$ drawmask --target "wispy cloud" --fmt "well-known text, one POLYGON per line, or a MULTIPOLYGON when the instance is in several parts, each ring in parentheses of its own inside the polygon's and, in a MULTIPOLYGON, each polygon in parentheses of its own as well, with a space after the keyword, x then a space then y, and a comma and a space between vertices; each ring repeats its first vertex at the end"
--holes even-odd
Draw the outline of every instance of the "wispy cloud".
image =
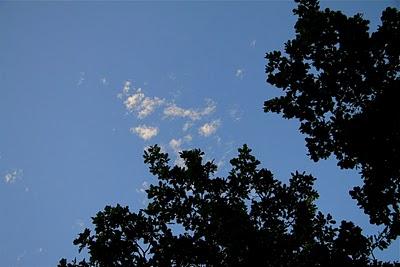
POLYGON ((170 140, 169 145, 169 146, 174 153, 176 157, 174 164, 181 167, 185 167, 184 160, 180 157, 179 153, 183 150, 182 147, 185 143, 189 143, 192 141, 192 137, 189 133, 188 135, 186 135, 182 138, 174 138, 170 140))
POLYGON ((189 134, 185 136, 184 137, 184 141, 187 142, 191 142, 193 139, 191 135, 189 134))
POLYGON ((140 188, 135 190, 137 191, 135 192, 142 193, 146 193, 146 191, 149 187, 149 183, 147 181, 143 181, 140 188))
POLYGON ((141 196, 144 196, 141 201, 141 204, 144 205, 145 205, 147 201, 148 203, 148 200, 146 196, 145 198, 146 192, 146 190, 149 188, 150 184, 149 182, 145 181, 143 181, 140 188, 137 188, 136 191, 138 193, 143 195, 141 196))
POLYGON ((123 87, 122 92, 118 93, 117 96, 119 99, 123 99, 124 97, 128 97, 131 90, 131 88, 132 82, 130 80, 126 80, 123 87))
POLYGON ((187 135, 186 135, 182 138, 177 138, 179 139, 174 138, 170 140, 169 145, 170 148, 177 154, 182 150, 181 146, 186 143, 190 143, 193 139, 191 135, 189 134, 187 135))
POLYGON ((240 79, 243 79, 244 75, 244 69, 240 68, 236 70, 235 76, 240 79))
POLYGON ((256 45, 256 40, 252 40, 250 43, 250 47, 254 48, 256 45))
POLYGON ((175 81, 177 78, 175 74, 173 73, 169 73, 168 75, 168 79, 173 80, 171 81, 175 81))
POLYGON ((169 145, 174 152, 177 153, 180 151, 181 151, 182 139, 176 139, 174 138, 170 140, 169 145))
POLYGON ((207 137, 215 133, 220 125, 220 120, 215 120, 209 123, 206 123, 199 128, 199 134, 203 136, 207 137))
POLYGON ((18 179, 22 177, 23 171, 24 170, 18 169, 7 172, 4 176, 4 182, 8 184, 12 184, 13 183, 18 179))
MULTIPOLYGON (((182 126, 182 133, 187 135, 184 137, 172 139, 170 144, 175 152, 177 152, 182 144, 187 142, 191 142, 192 138, 189 130, 196 125, 195 129, 199 129, 199 133, 204 136, 208 136, 214 133, 220 124, 220 120, 215 120, 207 124, 196 124, 207 116, 209 121, 213 119, 211 116, 216 110, 216 103, 210 99, 205 99, 205 103, 203 107, 184 107, 180 106, 172 100, 155 96, 148 97, 141 88, 135 88, 131 81, 128 80, 123 83, 123 88, 117 96, 121 99, 124 106, 128 113, 133 113, 137 119, 141 120, 146 118, 150 115, 154 113, 159 116, 159 119, 172 118, 170 119, 179 118, 185 119, 186 122, 182 126)), ((130 131, 146 141, 159 134, 159 127, 147 126, 146 120, 144 120, 145 123, 130 128, 130 131)))
POLYGON ((132 83, 130 82, 132 81, 127 80, 126 82, 125 80, 124 86, 122 92, 126 95, 128 95, 130 92, 132 83))
POLYGON ((193 124, 192 122, 187 122, 183 125, 182 130, 185 132, 194 125, 193 124))
MULTIPOLYGON (((127 110, 131 112, 135 111, 140 105, 141 101, 143 100, 145 96, 140 87, 135 93, 127 97, 125 101, 124 100, 124 104, 127 110)), ((128 93, 130 89, 129 88, 131 87, 124 86, 123 92, 125 93, 125 89, 128 93)))
POLYGON ((82 85, 85 80, 85 72, 80 72, 80 76, 78 81, 77 84, 78 87, 82 85))
POLYGON ((82 219, 78 218, 77 218, 74 223, 74 227, 81 229, 83 229, 85 227, 85 223, 82 219))
MULTIPOLYGON (((129 112, 136 112, 137 114, 137 118, 142 119, 148 116, 153 113, 155 109, 163 104, 165 100, 157 97, 146 97, 141 88, 138 88, 134 94, 128 96, 124 102, 124 104, 126 108, 129 112)), ((125 85, 123 90, 124 94, 128 94, 130 90, 130 83, 129 86, 125 85)))
POLYGON ((106 85, 108 84, 108 82, 106 78, 104 77, 100 79, 101 84, 106 85))
POLYGON ((243 111, 237 106, 234 106, 233 108, 229 110, 229 115, 232 119, 232 120, 236 121, 240 121, 243 115, 243 111))
POLYGON ((146 117, 152 113, 153 113, 156 108, 164 103, 164 100, 157 97, 152 98, 146 97, 145 97, 142 102, 139 109, 138 114, 138 118, 142 118, 146 117))
POLYGON ((22 260, 27 254, 27 251, 25 250, 17 256, 16 261, 18 262, 22 260))
POLYGON ((224 151, 222 155, 218 161, 217 162, 218 169, 220 172, 223 171, 228 171, 227 166, 225 166, 226 162, 230 160, 227 159, 230 158, 233 156, 234 156, 235 150, 237 146, 237 144, 233 141, 229 141, 231 142, 225 142, 223 145, 222 151, 224 151))
POLYGON ((179 154, 182 150, 181 146, 183 142, 183 140, 179 138, 180 139, 174 139, 174 138, 170 140, 169 145, 170 147, 173 151, 176 157, 174 163, 176 166, 183 167, 185 166, 184 161, 180 156, 179 154))
POLYGON ((145 140, 148 140, 152 138, 158 134, 159 130, 157 127, 148 126, 144 125, 139 125, 141 126, 133 127, 130 130, 131 132, 136 134, 141 138, 145 140))
POLYGON ((188 118, 192 120, 193 121, 201 119, 204 116, 208 115, 212 113, 216 110, 216 104, 211 100, 207 100, 207 106, 202 109, 190 109, 192 108, 187 109, 179 107, 175 104, 171 104, 167 106, 164 110, 164 114, 166 117, 170 117, 174 118, 175 117, 188 118))

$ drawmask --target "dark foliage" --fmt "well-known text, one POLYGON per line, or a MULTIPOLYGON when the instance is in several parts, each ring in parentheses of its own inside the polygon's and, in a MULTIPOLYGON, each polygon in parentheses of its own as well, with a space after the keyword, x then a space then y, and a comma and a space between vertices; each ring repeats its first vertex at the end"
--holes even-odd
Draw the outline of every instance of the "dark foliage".
POLYGON ((79 246, 79 251, 86 248, 91 256, 87 261, 67 263, 66 259, 60 260, 59 267, 118 266, 289 266, 297 267, 328 266, 400 266, 399 264, 383 263, 371 259, 373 247, 372 239, 364 236, 359 228, 351 222, 342 221, 338 227, 330 214, 326 215, 318 212, 314 202, 319 196, 313 188, 314 178, 310 175, 296 172, 292 174, 288 184, 278 181, 269 170, 258 167, 259 161, 250 154, 251 150, 245 145, 239 151, 238 157, 231 160, 232 169, 226 178, 216 177, 217 166, 212 162, 203 162, 203 153, 199 150, 183 151, 180 155, 184 162, 184 167, 168 165, 169 159, 167 154, 161 152, 158 146, 150 147, 143 157, 149 166, 150 172, 158 178, 158 184, 151 185, 147 191, 149 202, 147 208, 136 213, 132 212, 126 207, 117 206, 113 207, 108 206, 93 218, 94 230, 85 229, 73 243, 79 246))
POLYGON ((364 184, 349 191, 352 197, 370 218, 371 223, 385 226, 379 246, 386 247, 389 242, 400 235, 400 110, 399 106, 400 88, 400 12, 394 8, 388 8, 382 12, 381 24, 375 32, 370 33, 368 26, 369 22, 359 14, 349 18, 341 12, 327 9, 321 11, 317 0, 300 0, 294 12, 299 18, 295 25, 296 37, 285 44, 285 53, 274 51, 267 54, 267 82, 283 90, 283 95, 266 101, 263 108, 267 112, 282 113, 285 118, 297 118, 300 122, 300 132, 306 135, 306 142, 311 159, 315 161, 328 158, 331 154, 335 155, 341 168, 359 170, 364 184))

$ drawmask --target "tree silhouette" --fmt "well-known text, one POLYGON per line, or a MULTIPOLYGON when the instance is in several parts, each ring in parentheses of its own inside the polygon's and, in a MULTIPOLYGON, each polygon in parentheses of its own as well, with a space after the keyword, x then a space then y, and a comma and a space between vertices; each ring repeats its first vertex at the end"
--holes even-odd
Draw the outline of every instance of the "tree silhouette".
POLYGON ((85 249, 90 257, 86 260, 69 262, 65 259, 60 260, 58 267, 123 266, 256 266, 308 267, 319 266, 336 267, 341 266, 400 267, 399 263, 380 262, 374 258, 373 250, 386 248, 400 233, 400 112, 396 105, 399 94, 400 40, 400 12, 393 8, 387 8, 382 14, 382 24, 374 33, 369 33, 368 22, 359 15, 348 17, 339 11, 320 10, 318 0, 298 0, 298 7, 293 11, 299 17, 295 26, 296 37, 285 44, 285 53, 275 51, 267 54, 267 81, 285 92, 282 96, 266 101, 264 111, 282 113, 285 118, 297 118, 300 122, 300 131, 305 134, 310 157, 316 161, 335 155, 341 168, 358 168, 365 185, 352 189, 351 195, 369 216, 372 223, 386 226, 379 236, 364 236, 360 227, 349 221, 343 221, 338 225, 329 214, 323 215, 314 204, 319 194, 313 189, 314 177, 305 173, 293 172, 287 185, 277 180, 269 170, 259 167, 260 162, 251 154, 251 150, 245 145, 239 151, 238 156, 230 161, 232 168, 226 178, 216 175, 217 167, 212 161, 203 162, 204 153, 197 149, 180 152, 184 166, 169 166, 169 156, 156 145, 145 151, 144 160, 150 171, 159 181, 146 190, 149 203, 146 208, 133 212, 119 205, 106 207, 93 218, 94 230, 85 229, 74 241, 80 252, 85 249))
POLYGON ((299 17, 295 26, 296 38, 285 43, 284 53, 274 51, 266 54, 267 64, 266 68, 267 82, 281 89, 284 95, 265 101, 264 108, 266 112, 282 113, 285 118, 297 118, 300 122, 300 132, 306 135, 306 142, 310 157, 315 161, 328 158, 331 154, 335 155, 341 168, 348 169, 359 169, 364 185, 354 187, 349 193, 369 217, 371 223, 385 226, 380 245, 386 247, 389 242, 400 235, 400 111, 398 103, 400 95, 400 12, 394 8, 388 8, 382 12, 381 24, 375 32, 370 33, 367 21, 359 14, 349 18, 341 12, 328 9, 320 10, 318 0, 297 0, 299 6, 293 11, 299 17))
POLYGON ((331 215, 322 215, 313 202, 319 197, 313 186, 314 178, 310 175, 297 172, 292 174, 288 184, 278 181, 269 170, 259 167, 260 162, 250 154, 251 150, 245 145, 239 151, 238 156, 230 161, 232 168, 226 178, 216 176, 217 166, 212 162, 203 162, 203 152, 197 149, 180 153, 184 166, 169 166, 168 154, 161 152, 161 148, 156 145, 145 151, 144 160, 149 166, 150 172, 158 178, 158 184, 152 185, 146 190, 149 201, 148 207, 135 213, 119 205, 112 207, 108 206, 93 218, 94 230, 85 229, 74 242, 81 250, 87 248, 91 258, 86 261, 68 263, 64 258, 59 263, 58 267, 117 266, 287 266, 388 266, 400 266, 394 263, 384 263, 371 259, 374 246, 372 239, 363 235, 360 228, 350 222, 342 221, 338 228, 331 215))

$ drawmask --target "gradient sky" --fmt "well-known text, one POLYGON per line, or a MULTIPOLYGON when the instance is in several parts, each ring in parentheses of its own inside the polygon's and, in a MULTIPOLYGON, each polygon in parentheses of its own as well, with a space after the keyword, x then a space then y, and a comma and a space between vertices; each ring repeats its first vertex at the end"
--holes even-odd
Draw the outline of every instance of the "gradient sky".
MULTIPOLYGON (((262 113, 263 101, 277 95, 279 91, 265 83, 264 53, 276 49, 282 49, 283 43, 294 35, 293 26, 296 20, 291 11, 295 5, 289 1, 260 2, 0 2, 0 213, 0 250, 1 266, 55 266, 60 257, 72 258, 78 254, 71 242, 83 228, 90 226, 90 217, 105 206, 120 203, 136 210, 143 207, 146 201, 143 189, 154 180, 143 163, 142 155, 144 147, 158 143, 176 160, 177 151, 196 147, 206 151, 206 159, 214 159, 220 167, 219 175, 225 174, 229 168, 229 159, 235 155, 238 147, 247 142, 263 165, 285 182, 294 170, 309 172, 318 178, 316 186, 321 196, 317 203, 323 212, 330 212, 338 221, 345 219, 352 220, 363 228, 366 234, 376 233, 377 228, 369 225, 368 219, 356 206, 346 192, 361 181, 356 172, 338 170, 335 159, 314 163, 307 158, 303 137, 298 133, 296 121, 283 120, 279 115, 262 113)), ((372 30, 379 24, 380 11, 387 6, 399 6, 397 1, 356 1, 348 2, 326 1, 322 5, 342 10, 347 14, 361 13, 371 21, 372 30)), ((377 254, 379 259, 400 259, 400 247, 398 239, 387 251, 377 254)))

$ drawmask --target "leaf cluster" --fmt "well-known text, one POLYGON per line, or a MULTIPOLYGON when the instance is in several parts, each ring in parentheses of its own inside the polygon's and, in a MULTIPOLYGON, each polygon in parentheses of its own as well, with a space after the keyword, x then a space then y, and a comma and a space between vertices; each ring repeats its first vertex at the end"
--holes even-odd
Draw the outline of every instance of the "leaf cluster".
POLYGON ((215 176, 217 166, 212 162, 203 162, 204 153, 197 149, 180 152, 185 166, 169 166, 169 157, 157 145, 149 148, 144 155, 144 162, 149 165, 150 172, 158 178, 158 184, 151 185, 147 191, 149 202, 147 208, 135 213, 119 205, 112 207, 108 206, 93 218, 94 230, 85 229, 73 243, 79 246, 80 252, 84 247, 88 250, 90 257, 87 261, 69 263, 64 259, 59 262, 59 267, 118 266, 289 266, 398 266, 394 264, 378 262, 372 259, 372 240, 362 234, 361 228, 351 222, 343 221, 338 227, 330 214, 325 215, 318 211, 315 204, 318 194, 313 188, 314 177, 305 173, 293 172, 287 185, 276 179, 269 170, 259 167, 260 162, 251 154, 251 150, 245 145, 239 149, 238 156, 230 161, 232 168, 226 178, 215 176))

